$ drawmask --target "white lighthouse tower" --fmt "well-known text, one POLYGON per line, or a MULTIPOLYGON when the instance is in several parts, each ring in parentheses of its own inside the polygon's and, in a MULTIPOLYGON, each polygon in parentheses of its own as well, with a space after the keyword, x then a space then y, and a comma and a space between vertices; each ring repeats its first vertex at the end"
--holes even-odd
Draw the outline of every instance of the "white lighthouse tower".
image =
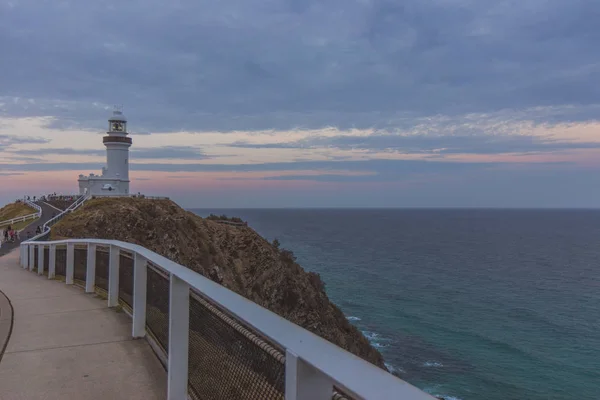
POLYGON ((80 175, 78 180, 79 184, 80 194, 88 194, 98 196, 121 196, 129 194, 129 148, 132 144, 132 139, 128 137, 127 126, 127 119, 120 110, 115 110, 109 120, 109 128, 106 136, 103 137, 103 142, 106 148, 107 156, 107 162, 100 175, 91 174, 88 176, 80 175))

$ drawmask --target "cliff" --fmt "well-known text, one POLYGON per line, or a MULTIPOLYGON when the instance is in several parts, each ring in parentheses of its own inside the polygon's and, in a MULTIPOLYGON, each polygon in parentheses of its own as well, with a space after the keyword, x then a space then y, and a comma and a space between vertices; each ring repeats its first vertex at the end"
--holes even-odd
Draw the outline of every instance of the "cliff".
POLYGON ((193 270, 368 361, 384 369, 383 357, 373 348, 359 330, 349 323, 339 308, 330 301, 318 274, 307 272, 295 262, 292 254, 274 246, 248 226, 222 224, 215 220, 205 219, 183 209, 170 200, 151 200, 134 198, 104 199, 91 199, 80 209, 61 220, 52 230, 52 239, 71 238, 99 238, 119 240, 139 244, 193 270))

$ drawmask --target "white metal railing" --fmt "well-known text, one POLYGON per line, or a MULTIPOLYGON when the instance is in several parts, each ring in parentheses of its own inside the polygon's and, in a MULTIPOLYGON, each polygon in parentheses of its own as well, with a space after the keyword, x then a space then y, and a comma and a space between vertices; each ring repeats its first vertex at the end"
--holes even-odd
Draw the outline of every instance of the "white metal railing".
POLYGON ((25 203, 36 210, 36 212, 34 213, 22 216, 16 217, 12 219, 3 221, 0 221, 0 226, 5 226, 10 225, 21 222, 26 221, 31 219, 35 219, 41 217, 42 213, 41 207, 35 203, 31 202, 32 201, 25 200, 25 203))
POLYGON ((0 226, 3 226, 12 225, 16 223, 27 221, 27 220, 39 218, 39 213, 35 213, 23 216, 14 218, 9 220, 2 221, 0 222, 0 226))
POLYGON ((26 199, 25 202, 28 205, 33 208, 37 210, 37 212, 41 218, 42 212, 42 208, 36 203, 26 199))
POLYGON ((138 198, 154 200, 167 200, 171 199, 169 197, 161 196, 151 196, 143 194, 130 194, 126 197, 138 198))
MULTIPOLYGON (((61 219, 62 219, 64 215, 73 211, 80 207, 85 201, 89 199, 89 196, 85 195, 81 195, 81 196, 65 210, 43 224, 41 233, 28 240, 22 243, 28 243, 34 241, 46 239, 49 235, 50 231, 50 227, 61 219)), ((36 203, 31 203, 38 207, 40 212, 40 217, 42 213, 42 209, 36 203)))
POLYGON ((65 284, 74 284, 74 258, 75 245, 87 245, 86 281, 85 292, 94 292, 96 260, 96 246, 109 247, 108 284, 108 307, 118 306, 119 297, 119 283, 120 251, 132 253, 134 259, 133 274, 132 337, 146 337, 147 272, 149 262, 167 272, 169 276, 169 327, 167 360, 169 400, 182 400, 188 397, 188 362, 190 299, 191 289, 197 291, 230 315, 252 328, 269 340, 285 350, 285 398, 289 400, 306 400, 331 399, 334 386, 355 399, 390 399, 431 400, 433 397, 379 368, 344 350, 182 265, 176 263, 139 245, 114 240, 92 239, 71 239, 65 240, 36 242, 30 241, 21 244, 21 267, 34 269, 36 245, 38 253, 38 274, 44 274, 44 249, 49 246, 48 279, 55 276, 57 246, 67 246, 65 284))

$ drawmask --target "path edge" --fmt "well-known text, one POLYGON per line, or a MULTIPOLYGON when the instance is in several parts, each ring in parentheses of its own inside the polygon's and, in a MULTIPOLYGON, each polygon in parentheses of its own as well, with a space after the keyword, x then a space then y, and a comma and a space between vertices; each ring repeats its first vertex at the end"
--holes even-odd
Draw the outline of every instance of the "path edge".
POLYGON ((1 362, 11 336, 13 328, 14 322, 14 310, 9 298, 0 289, 0 362, 1 362))

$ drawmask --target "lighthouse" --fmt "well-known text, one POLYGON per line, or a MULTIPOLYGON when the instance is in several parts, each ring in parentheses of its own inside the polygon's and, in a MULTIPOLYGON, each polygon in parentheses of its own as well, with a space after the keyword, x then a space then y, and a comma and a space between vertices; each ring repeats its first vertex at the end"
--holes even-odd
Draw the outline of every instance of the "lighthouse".
POLYGON ((106 165, 102 170, 101 175, 91 174, 87 176, 83 175, 79 175, 78 181, 80 194, 86 194, 98 196, 125 196, 129 194, 129 149, 132 144, 132 139, 128 137, 127 126, 127 119, 120 110, 114 110, 108 121, 108 130, 103 138, 103 143, 106 148, 106 165))

